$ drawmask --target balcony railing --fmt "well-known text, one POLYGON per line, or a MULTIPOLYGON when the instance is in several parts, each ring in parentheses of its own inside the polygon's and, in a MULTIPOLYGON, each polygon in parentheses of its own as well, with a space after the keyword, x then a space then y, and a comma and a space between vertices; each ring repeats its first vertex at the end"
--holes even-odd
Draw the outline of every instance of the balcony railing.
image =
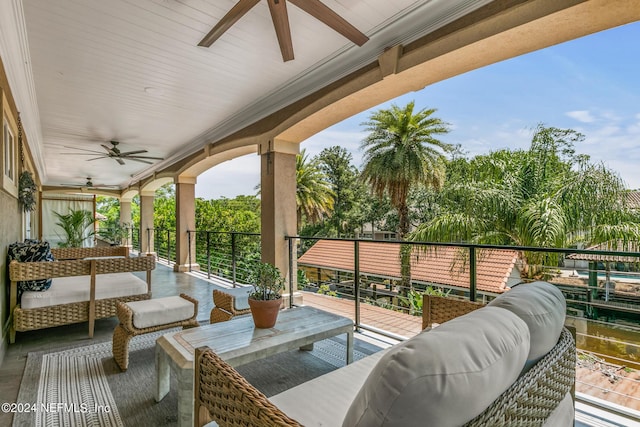
MULTIPOLYGON (((414 335, 421 329, 422 293, 427 292, 484 302, 488 302, 510 287, 520 282, 543 280, 553 283, 564 293, 567 304, 567 323, 577 329, 578 365, 577 390, 640 411, 640 265, 640 253, 615 251, 441 243, 408 242, 318 238, 288 236, 291 271, 297 262, 298 275, 290 275, 289 289, 303 291, 306 304, 323 305, 351 317, 358 329, 366 329, 400 339, 414 335), (411 280, 402 281, 401 253, 406 250, 412 265, 411 280), (625 260, 614 263, 603 263, 571 260, 581 255, 598 256, 604 259, 625 260), (320 252, 319 257, 309 259, 307 250, 314 245, 324 245, 329 252, 320 252)), ((189 232, 190 238, 196 238, 196 253, 191 255, 206 274, 223 277, 234 283, 246 283, 247 267, 260 259, 260 235, 252 233, 189 232)))

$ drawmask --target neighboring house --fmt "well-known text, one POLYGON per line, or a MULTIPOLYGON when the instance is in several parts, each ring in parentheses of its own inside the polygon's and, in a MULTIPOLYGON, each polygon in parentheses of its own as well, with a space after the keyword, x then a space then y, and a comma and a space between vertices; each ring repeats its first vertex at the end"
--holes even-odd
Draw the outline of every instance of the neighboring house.
POLYGON ((636 210, 640 210, 640 191, 636 190, 632 190, 627 193, 627 201, 629 208, 636 210))
MULTIPOLYGON (((417 284, 433 285, 468 292, 470 285, 468 260, 464 261, 465 256, 460 256, 460 249, 452 247, 439 247, 428 252, 416 251, 412 257, 412 283, 417 284)), ((512 286, 521 282, 518 254, 516 250, 478 250, 477 267, 477 291, 479 295, 494 296, 508 290, 512 286)), ((310 280, 326 277, 327 273, 336 272, 354 274, 354 243, 349 241, 320 240, 298 259, 298 267, 304 270, 310 280)), ((373 276, 382 280, 400 280, 400 243, 362 242, 359 245, 359 270, 361 275, 373 276)))

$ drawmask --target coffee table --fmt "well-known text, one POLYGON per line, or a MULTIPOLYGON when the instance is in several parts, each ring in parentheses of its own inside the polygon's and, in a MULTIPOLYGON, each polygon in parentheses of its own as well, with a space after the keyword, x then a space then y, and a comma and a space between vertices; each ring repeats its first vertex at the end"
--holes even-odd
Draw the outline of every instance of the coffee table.
POLYGON ((353 359, 353 336, 354 322, 350 319, 311 307, 303 306, 280 311, 277 322, 273 328, 261 329, 255 327, 251 316, 236 317, 231 320, 163 335, 156 342, 156 375, 157 379, 155 398, 158 403, 168 393, 170 386, 170 368, 176 372, 178 383, 178 426, 193 426, 194 396, 193 392, 195 347, 208 346, 232 366, 237 366, 283 352, 299 348, 306 350, 311 349, 314 342, 342 334, 347 334, 346 362, 351 363, 353 359))

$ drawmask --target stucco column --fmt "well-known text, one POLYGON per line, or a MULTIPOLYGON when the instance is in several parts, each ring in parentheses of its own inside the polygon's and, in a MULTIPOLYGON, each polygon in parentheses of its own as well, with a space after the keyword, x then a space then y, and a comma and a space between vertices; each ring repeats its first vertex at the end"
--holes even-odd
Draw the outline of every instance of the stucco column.
POLYGON ((195 222, 195 191, 196 177, 180 177, 175 185, 176 203, 176 211, 175 215, 176 219, 176 263, 173 270, 182 272, 192 270, 199 270, 199 266, 196 262, 195 254, 196 244, 195 234, 191 232, 191 239, 189 240, 188 231, 195 231, 196 227, 195 222))
MULTIPOLYGON (((123 227, 131 227, 132 222, 131 199, 120 199, 120 225, 123 227)), ((132 242, 131 230, 128 229, 126 237, 122 244, 131 248, 132 242)))
MULTIPOLYGON (((287 285, 289 278, 289 255, 288 242, 284 239, 285 235, 295 236, 297 232, 296 213, 296 156, 299 150, 299 144, 275 140, 277 141, 268 141, 260 145, 259 153, 261 157, 261 239, 262 261, 271 263, 280 269, 287 279, 287 285)), ((297 261, 294 257, 293 269, 295 282, 296 275, 297 261)))
POLYGON ((154 253, 154 205, 155 191, 140 191, 140 230, 141 252, 144 253, 154 253))

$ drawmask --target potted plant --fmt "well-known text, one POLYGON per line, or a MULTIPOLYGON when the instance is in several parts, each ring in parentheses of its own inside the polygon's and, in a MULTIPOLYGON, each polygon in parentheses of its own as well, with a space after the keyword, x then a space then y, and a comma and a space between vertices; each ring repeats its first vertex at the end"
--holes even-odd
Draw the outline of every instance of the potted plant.
POLYGON ((282 300, 281 292, 284 288, 285 280, 278 268, 269 263, 257 262, 250 272, 250 279, 254 289, 249 295, 248 301, 256 328, 269 328, 275 325, 282 300))
POLYGON ((94 236, 95 232, 93 228, 95 221, 93 213, 87 210, 79 210, 71 209, 66 215, 55 211, 52 213, 60 220, 56 224, 64 231, 65 237, 61 238, 66 239, 58 243, 58 246, 63 247, 83 247, 85 240, 94 236))

